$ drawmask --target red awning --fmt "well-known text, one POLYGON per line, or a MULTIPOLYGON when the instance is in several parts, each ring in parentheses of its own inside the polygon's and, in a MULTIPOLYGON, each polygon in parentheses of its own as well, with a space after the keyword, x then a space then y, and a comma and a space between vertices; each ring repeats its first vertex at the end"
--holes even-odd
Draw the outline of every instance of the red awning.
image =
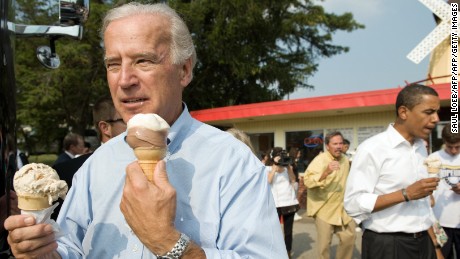
MULTIPOLYGON (((361 92, 327 96, 267 102, 232 106, 192 111, 191 116, 200 121, 205 122, 240 119, 256 117, 279 115, 287 115, 301 113, 307 113, 331 110, 342 110, 354 108, 366 108, 382 106, 394 105, 397 95, 402 88, 398 88, 361 92)), ((451 89, 449 83, 432 85, 438 93, 441 100, 450 100, 451 94, 451 89)))

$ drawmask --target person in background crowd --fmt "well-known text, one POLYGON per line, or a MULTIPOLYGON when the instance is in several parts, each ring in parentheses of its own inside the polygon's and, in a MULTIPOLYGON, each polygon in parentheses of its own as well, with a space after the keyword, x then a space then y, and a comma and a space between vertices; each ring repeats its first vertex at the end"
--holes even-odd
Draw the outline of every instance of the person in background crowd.
POLYGON ((156 165, 153 182, 149 182, 136 159, 133 149, 125 141, 126 133, 119 135, 98 148, 76 173, 73 185, 66 198, 57 221, 58 225, 68 233, 56 241, 50 225, 46 224, 36 224, 32 217, 25 215, 11 216, 5 222, 5 227, 10 233, 8 241, 16 257, 77 258, 179 258, 183 259, 220 258, 287 258, 273 200, 267 180, 265 168, 243 143, 227 133, 193 119, 182 99, 183 91, 191 81, 196 60, 196 54, 192 38, 185 23, 176 12, 165 4, 143 4, 132 2, 111 9, 103 20, 102 30, 108 84, 116 109, 126 123, 137 113, 156 113, 170 125, 166 157, 156 165))
MULTIPOLYGON (((302 202, 305 202, 305 198, 306 190, 304 183, 304 175, 307 165, 303 151, 301 149, 297 149, 295 157, 293 161, 293 169, 296 176, 296 180, 298 185, 296 195, 300 206, 302 209, 302 202)), ((298 214, 300 213, 296 213, 294 219, 295 220, 299 220, 303 218, 298 214)))
POLYGON ((340 132, 335 131, 326 135, 325 139, 325 143, 327 151, 322 153, 315 157, 306 170, 304 181, 305 185, 308 189, 307 198, 307 215, 314 218, 317 232, 318 252, 318 258, 323 259, 330 259, 330 247, 333 235, 335 233, 338 237, 340 242, 336 252, 336 258, 347 259, 352 258, 356 235, 355 231, 356 225, 352 218, 346 213, 343 207, 343 203, 345 184, 348 176, 350 164, 346 156, 342 154, 343 137, 340 132))
POLYGON ((394 123, 389 125, 386 131, 376 135, 364 141, 358 148, 353 160, 349 177, 347 181, 344 201, 346 210, 358 223, 362 223, 364 231, 362 239, 362 259, 395 258, 443 258, 439 248, 431 228, 434 222, 431 211, 429 195, 438 187, 439 178, 428 178, 428 173, 423 164, 427 154, 423 139, 427 139, 431 132, 439 121, 438 113, 440 109, 440 101, 437 93, 433 88, 418 84, 413 84, 405 87, 399 92, 396 101, 396 118, 394 123))
POLYGON ((292 168, 295 178, 296 182, 296 193, 297 195, 298 185, 298 170, 296 166, 295 160, 299 151, 299 149, 294 147, 291 147, 289 150, 288 154, 290 162, 290 164, 292 168))
POLYGON ((84 143, 84 147, 85 147, 82 154, 87 154, 92 152, 91 148, 91 144, 89 142, 85 141, 84 143))
POLYGON ((66 161, 73 159, 77 155, 82 154, 84 150, 84 140, 82 136, 78 134, 74 133, 69 133, 64 137, 63 144, 64 152, 59 155, 57 159, 53 164, 53 166, 66 161))
POLYGON ((350 141, 348 139, 344 139, 343 141, 343 145, 342 152, 349 160, 351 163, 352 159, 353 154, 349 151, 350 145, 350 141))
POLYGON ((102 144, 108 141, 114 137, 126 131, 126 123, 121 116, 117 111, 114 105, 112 98, 110 96, 106 96, 99 99, 95 104, 92 111, 93 115, 93 122, 96 129, 97 133, 99 139, 102 144))
POLYGON ((429 142, 427 140, 423 139, 423 142, 428 154, 430 154, 429 142))
POLYGON ((454 259, 454 247, 455 249, 455 253, 459 258, 460 254, 460 185, 459 181, 460 171, 460 133, 452 133, 451 128, 451 124, 446 124, 442 130, 442 139, 444 144, 444 148, 430 155, 430 157, 437 158, 442 162, 442 168, 440 176, 444 178, 440 181, 437 189, 433 194, 435 200, 433 209, 434 213, 440 224, 446 233, 448 238, 446 244, 440 248, 445 259, 454 259), (456 172, 458 177, 447 177, 446 173, 456 172))
MULTIPOLYGON (((99 140, 102 144, 117 136, 126 130, 126 123, 122 120, 120 115, 115 108, 111 97, 104 97, 97 100, 92 110, 93 122, 96 129, 99 140)), ((72 180, 75 173, 92 154, 92 152, 89 152, 78 157, 55 165, 53 167, 59 175, 60 179, 65 181, 70 189, 72 185, 72 180)), ((52 219, 56 220, 59 214, 63 201, 59 198, 59 204, 56 208, 51 216, 52 219)))
POLYGON ((17 159, 17 164, 18 170, 24 166, 24 165, 29 164, 29 161, 27 155, 19 149, 17 149, 17 156, 16 161, 17 159))
POLYGON ((17 142, 15 146, 15 140, 13 136, 8 134, 7 139, 7 144, 5 150, 8 150, 7 155, 9 161, 14 161, 14 163, 8 163, 8 165, 12 171, 16 172, 18 170, 25 165, 29 163, 27 155, 18 148, 14 148, 17 146, 17 142), (16 150, 16 153, 14 153, 14 150, 16 150))
POLYGON ((300 149, 299 148, 296 152, 296 157, 295 155, 293 166, 298 173, 304 173, 306 169, 307 165, 307 161, 306 161, 302 150, 300 149))
POLYGON ((269 153, 265 152, 261 152, 260 156, 260 160, 264 165, 268 165, 268 164, 270 161, 269 153))
POLYGON ((283 149, 280 147, 274 147, 271 153, 272 160, 270 161, 272 166, 267 166, 268 178, 268 183, 270 184, 278 215, 278 216, 284 225, 284 233, 285 245, 290 259, 291 256, 293 233, 293 226, 295 214, 299 210, 299 205, 296 196, 294 186, 296 182, 292 167, 288 161, 285 161, 289 158, 286 153, 283 153, 283 149))
POLYGON ((253 154, 255 155, 255 151, 252 144, 249 136, 244 132, 236 128, 230 128, 225 131, 227 132, 234 136, 236 138, 241 141, 248 146, 253 154))
POLYGON ((89 142, 85 141, 84 142, 84 148, 82 153, 80 154, 75 155, 74 159, 75 158, 77 158, 83 155, 87 154, 92 153, 91 146, 91 144, 89 142))

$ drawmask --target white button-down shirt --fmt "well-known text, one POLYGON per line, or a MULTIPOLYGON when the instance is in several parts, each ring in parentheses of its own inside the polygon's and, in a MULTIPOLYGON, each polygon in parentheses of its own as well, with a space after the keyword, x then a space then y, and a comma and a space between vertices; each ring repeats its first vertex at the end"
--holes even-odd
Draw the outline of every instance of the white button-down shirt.
POLYGON ((358 148, 352 164, 346 187, 344 203, 347 213, 358 222, 362 222, 364 228, 379 232, 403 232, 412 233, 427 230, 433 223, 433 216, 430 207, 429 197, 400 203, 377 212, 372 212, 378 196, 400 190, 423 178, 429 177, 423 162, 427 155, 423 140, 419 139, 412 145, 406 140, 390 125, 385 132, 376 135, 363 142, 358 148))

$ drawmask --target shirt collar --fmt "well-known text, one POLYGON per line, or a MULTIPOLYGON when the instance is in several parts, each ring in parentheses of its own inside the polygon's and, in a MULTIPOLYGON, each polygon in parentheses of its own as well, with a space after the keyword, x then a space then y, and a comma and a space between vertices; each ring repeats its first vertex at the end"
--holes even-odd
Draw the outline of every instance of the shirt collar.
POLYGON ((171 153, 179 146, 181 142, 185 137, 185 136, 188 132, 190 127, 191 127, 193 119, 191 116, 185 103, 183 103, 183 110, 181 114, 175 122, 174 122, 169 131, 168 138, 168 149, 171 153))
MULTIPOLYGON (((390 144, 393 148, 401 144, 406 143, 407 143, 407 145, 411 146, 409 142, 394 128, 394 124, 392 122, 388 127, 387 132, 388 132, 390 144)), ((413 148, 418 149, 422 147, 425 148, 424 145, 423 140, 419 138, 416 138, 414 141, 413 148)))
POLYGON ((415 150, 420 150, 424 155, 425 156, 429 155, 428 154, 427 150, 426 149, 425 144, 423 140, 419 138, 417 138, 416 140, 415 138, 414 144, 413 146, 415 150))
POLYGON ((394 124, 392 123, 388 126, 387 131, 389 136, 389 140, 391 147, 395 147, 401 144, 406 142, 408 143, 406 139, 394 128, 394 124))
POLYGON ((74 155, 66 150, 63 151, 69 156, 69 157, 73 159, 74 157, 75 159, 75 155, 74 155))

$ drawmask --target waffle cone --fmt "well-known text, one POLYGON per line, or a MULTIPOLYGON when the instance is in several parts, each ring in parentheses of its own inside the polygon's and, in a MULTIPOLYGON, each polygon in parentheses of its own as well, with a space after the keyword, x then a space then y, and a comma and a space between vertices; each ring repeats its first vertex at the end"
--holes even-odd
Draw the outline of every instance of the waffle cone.
POLYGON ((153 182, 153 177, 155 168, 158 162, 164 158, 166 154, 166 148, 139 147, 134 149, 134 152, 137 158, 138 158, 138 162, 141 167, 143 171, 145 176, 147 177, 148 181, 153 182))
POLYGON ((438 174, 440 170, 440 168, 436 167, 428 167, 427 169, 428 173, 433 174, 438 174))
POLYGON ((34 195, 26 196, 18 195, 18 207, 22 210, 42 210, 47 208, 50 207, 48 197, 44 196, 32 196, 34 195))
POLYGON ((147 177, 148 181, 153 183, 153 179, 154 173, 155 168, 158 162, 159 161, 151 161, 143 160, 139 160, 138 162, 140 165, 143 171, 145 176, 147 177))

